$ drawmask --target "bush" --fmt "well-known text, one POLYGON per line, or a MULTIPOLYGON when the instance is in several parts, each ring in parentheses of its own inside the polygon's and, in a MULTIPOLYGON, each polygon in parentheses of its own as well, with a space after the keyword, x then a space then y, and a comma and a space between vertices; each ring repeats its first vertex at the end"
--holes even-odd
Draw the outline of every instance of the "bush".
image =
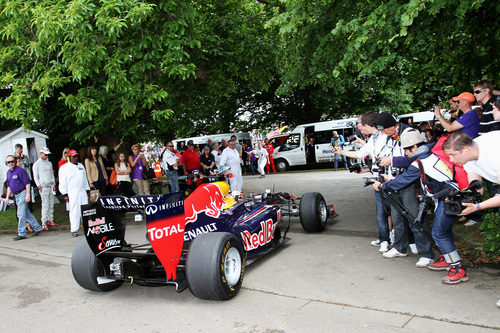
POLYGON ((484 249, 485 253, 488 257, 496 257, 500 256, 500 219, 498 211, 493 213, 489 213, 485 215, 482 222, 480 227, 481 233, 485 241, 481 244, 484 249))

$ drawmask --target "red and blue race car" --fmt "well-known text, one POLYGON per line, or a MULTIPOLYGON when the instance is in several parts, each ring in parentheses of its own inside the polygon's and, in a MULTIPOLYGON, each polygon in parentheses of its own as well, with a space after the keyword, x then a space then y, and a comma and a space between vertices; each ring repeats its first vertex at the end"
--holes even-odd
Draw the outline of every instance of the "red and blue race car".
POLYGON ((73 275, 78 284, 84 288, 96 291, 110 291, 117 288, 125 281, 141 285, 158 286, 173 284, 179 292, 189 288, 194 295, 203 299, 225 300, 233 297, 240 291, 246 266, 284 244, 290 223, 290 216, 299 216, 305 232, 321 232, 329 218, 336 216, 333 205, 328 206, 320 192, 306 193, 300 198, 284 192, 254 195, 236 200, 228 195, 229 187, 225 180, 200 185, 186 199, 183 192, 162 195, 138 196, 128 198, 120 196, 101 196, 97 203, 82 206, 82 216, 85 238, 80 239, 74 250, 71 263, 73 275), (125 241, 126 224, 124 215, 131 211, 144 212, 146 217, 146 244, 130 244, 125 241))

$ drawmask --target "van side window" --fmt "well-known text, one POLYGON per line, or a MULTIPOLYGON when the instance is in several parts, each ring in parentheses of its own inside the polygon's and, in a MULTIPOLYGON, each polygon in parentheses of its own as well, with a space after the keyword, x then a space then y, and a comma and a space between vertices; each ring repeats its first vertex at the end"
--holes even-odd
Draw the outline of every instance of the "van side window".
POLYGON ((319 131, 315 133, 315 144, 329 144, 331 140, 332 135, 332 131, 328 130, 324 131, 319 131))
POLYGON ((292 134, 290 135, 289 135, 286 141, 283 145, 281 151, 286 151, 298 148, 300 145, 300 134, 292 134))

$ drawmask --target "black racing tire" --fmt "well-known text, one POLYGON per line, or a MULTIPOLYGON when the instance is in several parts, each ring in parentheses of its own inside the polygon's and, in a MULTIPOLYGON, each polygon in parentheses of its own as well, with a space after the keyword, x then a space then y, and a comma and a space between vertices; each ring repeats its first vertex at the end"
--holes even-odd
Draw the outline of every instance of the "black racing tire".
POLYGON ((124 281, 118 281, 102 284, 98 284, 97 279, 98 276, 104 276, 105 269, 101 261, 91 250, 85 238, 80 238, 75 247, 72 256, 71 265, 73 276, 77 283, 82 287, 89 290, 101 292, 111 291, 121 286, 124 281))
POLYGON ((326 203, 323 197, 320 193, 316 192, 310 192, 303 195, 300 201, 300 205, 299 209, 300 215, 300 221, 304 230, 307 232, 320 232, 324 230, 328 217, 328 212, 326 203))
POLYGON ((278 172, 288 171, 290 167, 289 168, 289 163, 284 159, 281 158, 274 161, 275 167, 278 172))
POLYGON ((202 299, 217 300, 227 300, 232 298, 237 295, 241 287, 243 280, 245 265, 244 254, 241 243, 237 240, 235 236, 229 233, 214 232, 199 235, 193 241, 188 252, 186 263, 186 276, 189 288, 192 294, 197 297, 202 299))

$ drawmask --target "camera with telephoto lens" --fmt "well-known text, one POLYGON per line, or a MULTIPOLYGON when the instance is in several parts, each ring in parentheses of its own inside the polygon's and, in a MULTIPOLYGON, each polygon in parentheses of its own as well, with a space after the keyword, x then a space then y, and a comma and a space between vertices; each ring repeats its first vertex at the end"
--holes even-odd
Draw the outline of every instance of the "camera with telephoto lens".
POLYGON ((377 158, 375 162, 376 166, 377 167, 373 167, 372 170, 373 173, 379 173, 379 175, 384 174, 386 174, 387 168, 383 166, 379 166, 382 160, 383 159, 377 158))
POLYGON ((466 189, 460 190, 456 190, 452 191, 448 194, 447 199, 444 203, 444 210, 446 214, 451 215, 457 215, 461 213, 465 207, 461 203, 471 203, 476 204, 481 202, 482 196, 477 190, 482 188, 482 182, 478 180, 473 180, 470 184, 466 189))
POLYGON ((358 137, 354 134, 349 136, 344 140, 347 142, 351 142, 356 140, 357 138, 358 137))

